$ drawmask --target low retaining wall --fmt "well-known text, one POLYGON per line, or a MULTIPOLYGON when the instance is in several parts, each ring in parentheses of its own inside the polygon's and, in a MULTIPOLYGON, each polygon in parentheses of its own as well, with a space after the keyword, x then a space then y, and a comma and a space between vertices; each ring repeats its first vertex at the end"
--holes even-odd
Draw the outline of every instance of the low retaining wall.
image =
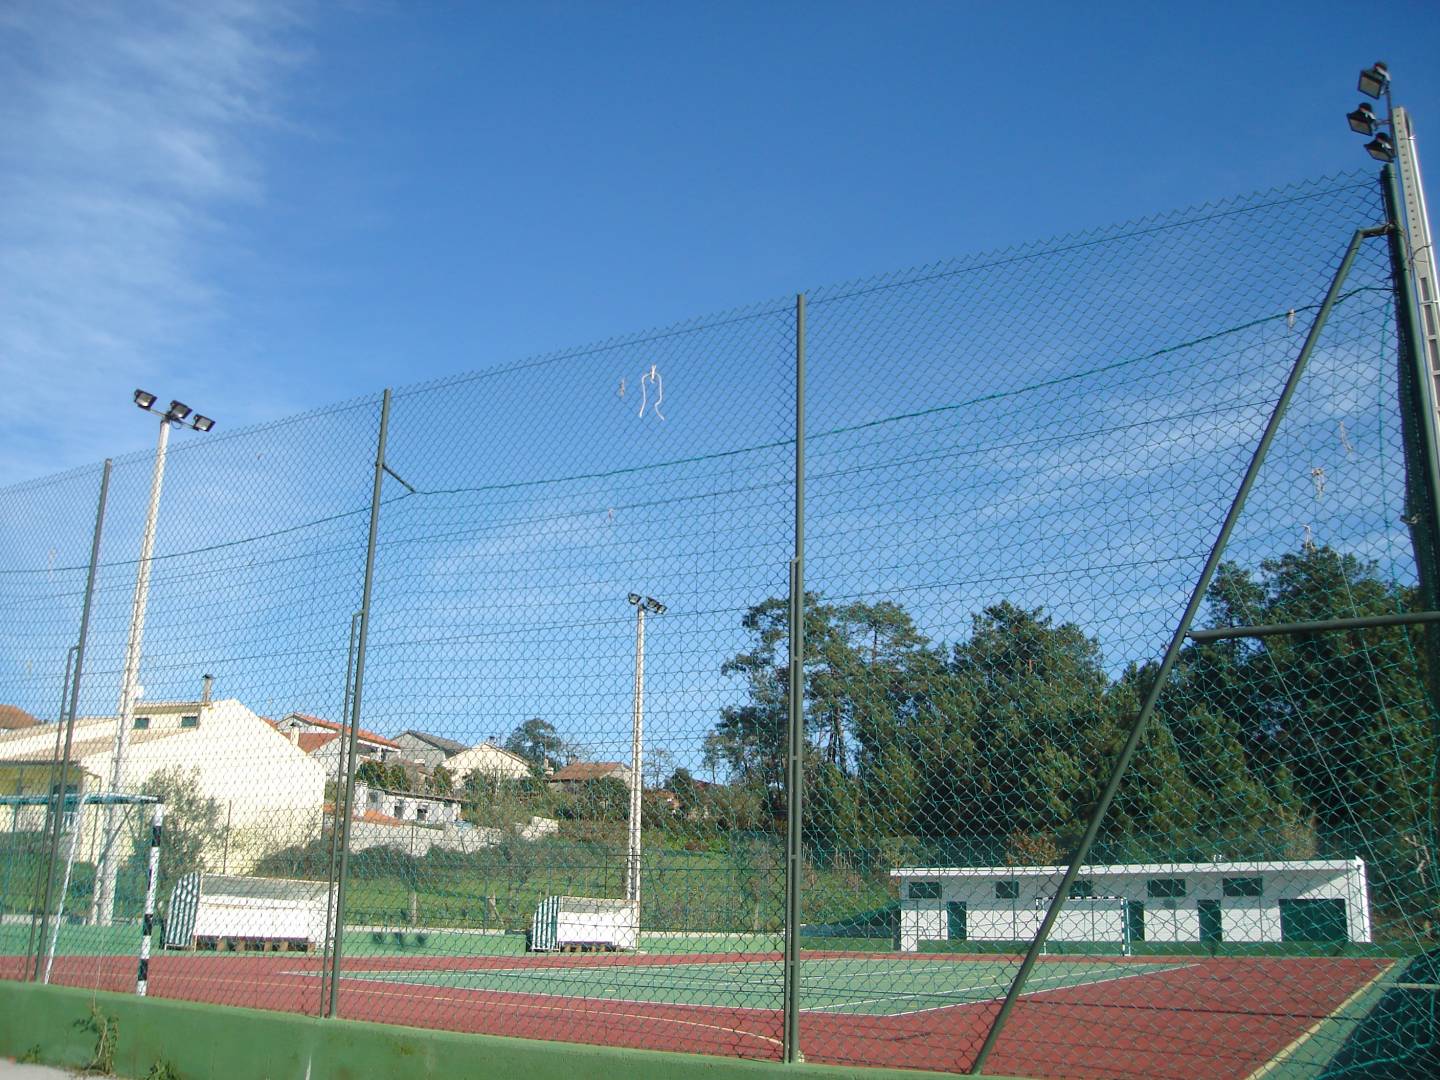
POLYGON ((118 1025, 113 1067, 119 1077, 143 1078, 157 1062, 167 1063, 182 1080, 454 1080, 522 1076, 529 1080, 613 1080, 618 1076, 655 1080, 921 1080, 942 1074, 905 1070, 796 1065, 474 1035, 341 1020, 324 1020, 278 1013, 0 980, 0 1056, 28 1055, 42 1063, 80 1070, 93 1061, 97 1035, 91 1027, 92 1006, 118 1025))

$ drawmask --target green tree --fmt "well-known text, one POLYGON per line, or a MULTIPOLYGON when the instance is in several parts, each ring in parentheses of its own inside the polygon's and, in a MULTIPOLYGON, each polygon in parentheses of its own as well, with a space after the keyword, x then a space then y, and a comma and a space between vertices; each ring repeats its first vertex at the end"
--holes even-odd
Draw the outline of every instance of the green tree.
POLYGON ((505 748, 529 761, 537 772, 543 772, 547 765, 554 770, 562 767, 571 756, 567 746, 554 727, 546 720, 536 717, 525 721, 514 729, 505 740, 505 748))
MULTIPOLYGON (((159 798, 166 806, 157 880, 157 894, 162 900, 167 898, 177 879, 187 874, 207 869, 219 869, 223 862, 226 834, 224 806, 215 799, 204 794, 200 785, 199 770, 173 766, 153 773, 141 786, 141 793, 159 798)), ((148 864, 150 843, 149 812, 136 816, 132 840, 132 861, 141 875, 148 864)))
POLYGON ((429 781, 430 789, 435 794, 447 796, 452 794, 454 790, 454 777, 450 770, 443 765, 437 765, 431 772, 429 781))

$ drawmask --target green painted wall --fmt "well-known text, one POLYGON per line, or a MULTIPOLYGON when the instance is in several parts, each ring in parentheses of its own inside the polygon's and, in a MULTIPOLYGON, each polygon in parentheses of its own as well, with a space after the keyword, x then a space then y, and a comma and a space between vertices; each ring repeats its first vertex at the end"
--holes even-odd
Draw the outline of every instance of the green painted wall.
POLYGON ((741 1061, 719 1057, 630 1050, 453 1033, 340 1020, 326 1021, 286 1014, 101 992, 0 981, 0 1054, 16 1058, 30 1051, 43 1063, 82 1069, 93 1061, 97 1035, 91 1026, 91 1004, 119 1023, 114 1066, 120 1077, 143 1078, 155 1062, 168 1062, 183 1080, 305 1080, 377 1080, 462 1080, 484 1078, 527 1080, 615 1080, 620 1077, 661 1080, 915 1080, 935 1073, 741 1061))

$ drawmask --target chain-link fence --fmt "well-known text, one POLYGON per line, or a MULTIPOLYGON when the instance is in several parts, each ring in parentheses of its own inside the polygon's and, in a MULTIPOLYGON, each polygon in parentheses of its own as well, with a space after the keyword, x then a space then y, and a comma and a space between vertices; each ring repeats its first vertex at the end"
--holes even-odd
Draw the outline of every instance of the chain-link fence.
POLYGON ((0 972, 116 991, 134 988, 143 931, 154 928, 149 994, 459 1030, 734 1055, 1042 1076, 1246 1076, 1279 1062, 1298 1075, 1359 1075, 1378 1062, 1435 1050, 1436 739, 1426 612, 1433 611, 1433 430, 1398 327, 1403 321, 1376 179, 1352 174, 1030 247, 889 276, 392 393, 236 434, 176 432, 166 459, 154 558, 141 560, 154 456, 94 468, 11 489, 1 505, 5 734, 0 734, 0 972), (80 795, 120 792, 164 801, 153 921, 145 918, 150 804, 88 806, 80 795), (793 798, 790 716, 803 711, 803 801, 793 798), (92 592, 89 551, 104 506, 92 592))

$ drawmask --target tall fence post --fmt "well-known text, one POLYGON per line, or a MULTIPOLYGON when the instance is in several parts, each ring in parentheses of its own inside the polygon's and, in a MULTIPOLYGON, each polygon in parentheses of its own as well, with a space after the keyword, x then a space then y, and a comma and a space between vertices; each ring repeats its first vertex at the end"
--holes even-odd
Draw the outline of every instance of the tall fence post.
POLYGON ((1032 942, 972 1064, 970 1075, 980 1075, 1018 1000, 1098 834, 1102 822, 1146 730, 1160 696, 1219 565, 1229 539, 1253 485, 1364 239, 1389 233, 1393 228, 1389 224, 1355 231, 1258 442, 1161 663, 1135 717, 1127 739, 1112 768, 1110 776, 1032 942))
POLYGON ((795 372, 794 551, 789 570, 789 653, 788 657, 786 790, 787 794, 783 976, 783 1061, 790 1063, 802 1061, 799 1026, 800 969, 799 946, 801 911, 804 754, 804 537, 806 314, 804 293, 796 297, 795 320, 795 372))
POLYGON ((355 782, 356 734, 361 711, 366 650, 369 627, 380 508, 385 470, 385 454, 393 391, 387 388, 383 395, 374 471, 367 549, 356 652, 350 716, 341 720, 349 726, 346 750, 347 761, 343 802, 336 807, 341 833, 336 888, 336 898, 328 993, 328 1016, 338 1016, 338 983, 343 955, 343 941, 350 830, 355 782))
MULTIPOLYGON (((57 768, 52 765, 52 793, 55 797, 48 836, 48 850, 45 865, 45 886, 41 912, 40 943, 45 941, 63 819, 63 809, 69 778, 76 715, 100 552, 113 460, 106 458, 103 465, 92 536, 92 542, 82 606, 78 640, 74 647, 74 660, 68 679, 68 703, 62 703, 62 715, 57 717, 57 725, 64 726, 64 741, 57 768)), ((41 976, 41 953, 44 947, 38 947, 36 953, 32 979, 39 980, 41 976)))
MULTIPOLYGON (((1396 302, 1397 335, 1400 354, 1400 397, 1406 466, 1406 507, 1424 609, 1433 610, 1440 605, 1440 439, 1437 435, 1434 374, 1427 356, 1427 335, 1420 315, 1423 302, 1411 265, 1412 255, 1402 217, 1406 193, 1401 189, 1404 173, 1387 164, 1381 170, 1387 217, 1391 225, 1389 248, 1396 302)), ((1440 758, 1440 632, 1428 625, 1423 632, 1431 722, 1432 752, 1440 758)), ((1440 826, 1440 767, 1431 772, 1430 855, 1435 858, 1440 826)))
MULTIPOLYGON (((325 938, 322 943, 322 959, 319 1013, 324 1016, 328 999, 328 989, 336 912, 336 871, 340 848, 340 801, 346 782, 349 757, 346 752, 347 739, 336 739, 338 749, 335 781, 331 799, 331 826, 330 849, 327 867, 326 918, 325 938)), ((350 714, 356 648, 361 612, 352 613, 347 651, 341 715, 343 722, 350 714)), ((322 805, 322 836, 324 814, 322 805)))

